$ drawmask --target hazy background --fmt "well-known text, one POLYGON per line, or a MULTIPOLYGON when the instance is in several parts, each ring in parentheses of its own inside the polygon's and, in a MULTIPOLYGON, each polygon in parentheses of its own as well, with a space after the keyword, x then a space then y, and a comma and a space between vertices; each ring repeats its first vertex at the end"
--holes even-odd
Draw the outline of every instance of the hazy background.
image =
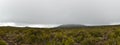
POLYGON ((98 24, 96 25, 106 24, 119 23, 120 21, 120 0, 0 0, 0 23, 13 22, 19 24, 47 24, 90 24, 94 25, 98 24))

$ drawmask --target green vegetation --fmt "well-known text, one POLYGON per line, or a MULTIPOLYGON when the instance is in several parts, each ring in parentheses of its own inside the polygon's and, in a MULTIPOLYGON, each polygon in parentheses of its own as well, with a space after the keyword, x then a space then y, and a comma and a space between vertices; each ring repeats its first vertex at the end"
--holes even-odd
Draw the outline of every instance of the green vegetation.
POLYGON ((27 27, 23 28, 11 27, 0 27, 0 45, 8 45, 6 44, 11 45, 120 45, 120 26, 118 25, 114 26, 99 26, 89 27, 73 28, 45 28, 47 29, 43 28, 31 28, 27 27))
POLYGON ((0 45, 7 45, 7 44, 4 40, 0 40, 0 45))

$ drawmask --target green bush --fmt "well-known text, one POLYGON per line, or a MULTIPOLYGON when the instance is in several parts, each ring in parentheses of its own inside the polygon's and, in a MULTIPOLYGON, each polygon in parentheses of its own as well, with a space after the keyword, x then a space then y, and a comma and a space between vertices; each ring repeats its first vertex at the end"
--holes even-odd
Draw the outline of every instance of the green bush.
POLYGON ((0 41, 0 45, 7 45, 7 43, 5 41, 1 40, 0 41))

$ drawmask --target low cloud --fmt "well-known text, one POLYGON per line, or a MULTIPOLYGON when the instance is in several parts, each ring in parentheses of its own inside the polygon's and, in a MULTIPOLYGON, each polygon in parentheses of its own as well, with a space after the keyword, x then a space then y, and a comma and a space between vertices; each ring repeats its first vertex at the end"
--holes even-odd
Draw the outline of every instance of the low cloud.
POLYGON ((55 25, 47 24, 26 24, 28 25, 24 24, 25 25, 21 24, 23 25, 10 22, 6 22, 8 23, 0 23, 0 26, 7 26, 20 27, 30 27, 43 28, 50 28, 59 26, 60 25, 56 25, 54 24, 55 25))

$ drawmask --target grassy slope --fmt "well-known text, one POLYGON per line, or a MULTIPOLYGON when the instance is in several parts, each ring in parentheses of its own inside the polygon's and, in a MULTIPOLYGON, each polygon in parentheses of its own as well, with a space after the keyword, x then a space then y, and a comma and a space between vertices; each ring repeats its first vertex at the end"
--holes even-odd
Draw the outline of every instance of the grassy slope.
POLYGON ((0 27, 0 38, 2 42, 0 42, 1 43, 5 43, 6 41, 6 44, 13 45, 120 45, 120 26, 118 25, 114 26, 99 26, 89 27, 73 28, 63 28, 65 29, 61 28, 46 29, 32 28, 27 28, 29 27, 24 28, 10 27, 0 27))

